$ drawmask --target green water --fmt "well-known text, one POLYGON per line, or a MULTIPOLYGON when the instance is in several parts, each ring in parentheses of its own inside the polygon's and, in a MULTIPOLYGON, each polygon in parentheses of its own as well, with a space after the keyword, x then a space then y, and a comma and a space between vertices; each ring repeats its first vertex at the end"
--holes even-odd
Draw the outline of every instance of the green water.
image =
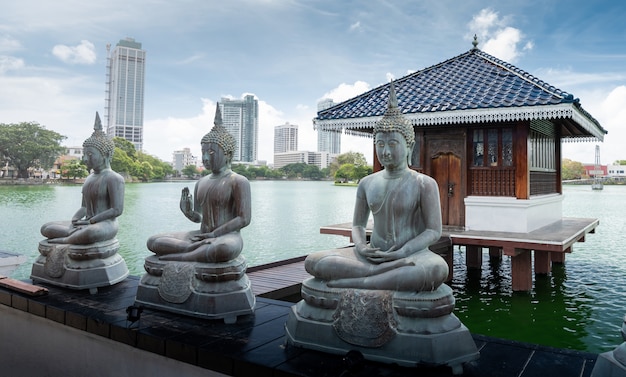
MULTIPOLYGON (((557 347, 596 352, 609 351, 622 342, 619 332, 626 309, 626 255, 623 251, 624 230, 626 226, 626 186, 605 186, 603 191, 594 191, 588 186, 564 186, 563 215, 569 217, 592 217, 601 220, 596 233, 588 235, 585 242, 575 244, 573 253, 568 255, 564 266, 555 265, 551 275, 536 278, 533 290, 527 293, 511 292, 510 261, 507 256, 497 263, 490 262, 485 249, 481 271, 466 271, 464 250, 454 248, 455 275, 450 285, 455 291, 456 305, 455 313, 472 332, 481 334, 557 347)), ((356 187, 337 187, 327 182, 253 181, 251 185, 253 218, 252 223, 242 231, 245 255, 250 266, 308 254, 313 251, 348 245, 348 238, 319 234, 320 226, 351 221, 356 187)), ((47 221, 69 219, 80 204, 80 186, 0 186, 0 249, 17 252, 29 256, 29 261, 17 270, 11 277, 28 280, 32 263, 38 254, 36 245, 42 238, 39 227, 47 221)), ((166 231, 196 229, 197 225, 187 220, 178 209, 180 190, 185 186, 193 187, 194 182, 126 184, 125 209, 120 219, 120 251, 133 275, 143 275, 143 261, 150 253, 144 245, 150 235, 166 231)))

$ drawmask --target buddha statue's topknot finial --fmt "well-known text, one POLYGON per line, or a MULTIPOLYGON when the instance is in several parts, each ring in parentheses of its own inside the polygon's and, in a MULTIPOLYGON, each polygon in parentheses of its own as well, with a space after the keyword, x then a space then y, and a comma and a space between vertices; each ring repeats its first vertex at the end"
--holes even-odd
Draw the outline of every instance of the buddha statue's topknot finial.
POLYGON ((211 143, 215 143, 219 145, 224 151, 227 154, 233 155, 235 151, 236 147, 236 141, 234 137, 223 127, 223 123, 219 103, 217 103, 214 121, 214 126, 209 133, 204 136, 201 141, 201 144, 211 143))
POLYGON ((115 148, 115 145, 113 141, 107 137, 107 135, 103 132, 102 125, 98 112, 96 112, 94 124, 94 131, 91 136, 84 141, 83 147, 88 147, 90 146, 95 148, 99 151, 105 156, 110 157, 112 156, 115 148))
POLYGON ((375 124, 373 134, 375 135, 380 132, 398 132, 403 135, 407 143, 412 145, 415 141, 414 129, 410 122, 403 116, 398 106, 398 102, 396 97, 394 81, 390 82, 389 90, 388 107, 382 119, 375 124))

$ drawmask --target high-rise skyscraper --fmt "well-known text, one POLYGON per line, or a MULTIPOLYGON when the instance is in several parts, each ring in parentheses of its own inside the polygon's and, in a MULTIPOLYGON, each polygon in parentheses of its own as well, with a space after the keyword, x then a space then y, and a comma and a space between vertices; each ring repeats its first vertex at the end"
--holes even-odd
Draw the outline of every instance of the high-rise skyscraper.
POLYGON ((274 133, 274 154, 283 153, 291 151, 298 151, 298 126, 290 124, 287 122, 283 125, 275 126, 274 133))
MULTIPOLYGON (((340 154, 341 146, 341 132, 333 131, 318 130, 318 143, 317 148, 318 152, 327 152, 333 155, 337 155, 340 154)), ((326 109, 331 107, 335 105, 332 99, 324 99, 319 102, 317 106, 318 112, 326 109)))
POLYGON ((258 148, 258 102, 253 95, 246 95, 243 99, 237 100, 222 98, 219 104, 222 115, 223 125, 236 139, 237 145, 233 161, 244 162, 254 162, 257 160, 258 148))
POLYGON ((106 116, 106 132, 109 137, 121 137, 131 142, 138 151, 142 150, 143 146, 144 91, 145 67, 146 51, 141 49, 142 45, 131 38, 126 38, 119 41, 112 52, 107 44, 107 64, 105 110, 106 116))

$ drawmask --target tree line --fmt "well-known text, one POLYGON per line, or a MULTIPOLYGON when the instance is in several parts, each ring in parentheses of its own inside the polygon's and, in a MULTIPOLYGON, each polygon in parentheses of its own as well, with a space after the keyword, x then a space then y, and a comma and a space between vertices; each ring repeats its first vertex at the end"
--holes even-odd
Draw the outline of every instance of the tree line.
MULTIPOLYGON (((67 149, 61 144, 67 137, 48 129, 36 122, 23 122, 15 124, 0 123, 0 162, 3 166, 8 165, 16 169, 18 178, 28 178, 30 169, 50 170, 59 157, 65 154, 67 149)), ((293 179, 298 178, 316 180, 333 178, 337 181, 358 181, 372 172, 372 167, 367 165, 365 157, 359 152, 350 152, 339 155, 327 168, 321 169, 315 165, 300 163, 289 164, 278 169, 272 169, 266 166, 253 166, 233 163, 232 170, 251 179, 293 179)), ((132 143, 120 137, 114 137, 115 148, 110 167, 128 179, 146 181, 163 179, 176 173, 171 165, 151 155, 136 150, 132 143)), ((63 178, 83 178, 89 175, 85 165, 80 159, 63 160, 59 169, 63 178)), ((206 170, 200 171, 194 164, 184 167, 182 174, 192 178, 200 174, 209 174, 206 170)))
MULTIPOLYGON (((37 169, 50 170, 59 157, 65 154, 67 149, 61 144, 67 137, 56 132, 48 129, 36 122, 22 122, 12 124, 0 123, 0 162, 2 166, 11 166, 16 170, 18 178, 28 178, 30 169, 37 169)), ((144 181, 163 178, 174 173, 172 166, 156 157, 135 150, 133 144, 122 138, 114 137, 115 149, 111 164, 112 169, 128 178, 144 181)), ((85 178, 88 174, 86 166, 80 159, 67 159, 59 168, 62 177, 69 178, 85 178)))

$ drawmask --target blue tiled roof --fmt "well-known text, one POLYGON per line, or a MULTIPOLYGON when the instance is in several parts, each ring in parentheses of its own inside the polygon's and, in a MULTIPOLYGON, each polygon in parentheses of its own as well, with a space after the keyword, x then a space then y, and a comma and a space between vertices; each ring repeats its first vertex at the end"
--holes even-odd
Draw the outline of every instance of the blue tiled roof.
MULTIPOLYGON (((438 64, 408 75, 394 81, 399 107, 404 114, 416 116, 423 114, 460 110, 519 108, 533 106, 569 104, 573 106, 602 132, 606 133, 595 119, 583 109, 572 95, 557 88, 510 64, 477 49, 473 49, 465 53, 438 64)), ((319 112, 316 121, 330 121, 382 116, 386 110, 389 84, 385 84, 344 102, 319 112)))

